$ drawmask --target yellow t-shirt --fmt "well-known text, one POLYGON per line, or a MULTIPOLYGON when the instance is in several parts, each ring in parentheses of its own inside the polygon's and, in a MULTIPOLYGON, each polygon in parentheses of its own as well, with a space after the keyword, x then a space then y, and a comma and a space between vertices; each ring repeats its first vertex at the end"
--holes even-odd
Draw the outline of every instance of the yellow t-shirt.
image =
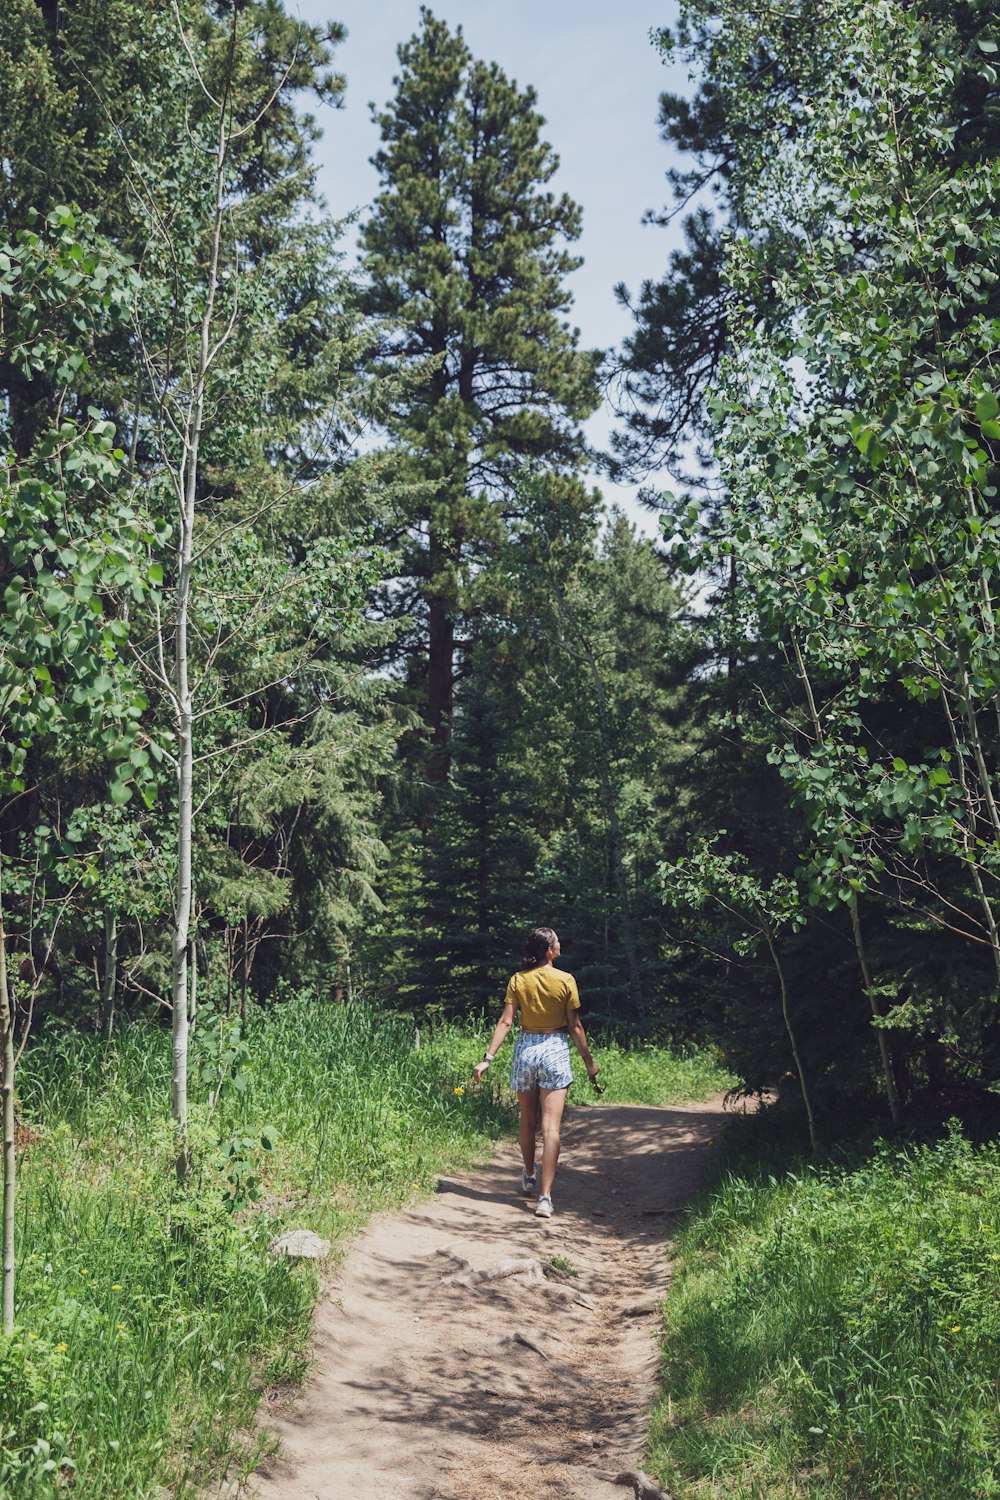
POLYGON ((546 964, 514 974, 508 985, 505 1002, 514 1006, 515 1012, 519 1009, 522 1031, 546 1031, 567 1026, 567 1011, 581 1007, 576 982, 572 975, 546 964))

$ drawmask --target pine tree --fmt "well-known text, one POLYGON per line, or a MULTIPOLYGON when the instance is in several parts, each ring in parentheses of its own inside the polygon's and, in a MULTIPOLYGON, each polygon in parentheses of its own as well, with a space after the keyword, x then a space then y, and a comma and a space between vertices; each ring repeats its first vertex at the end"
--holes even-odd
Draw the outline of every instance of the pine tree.
POLYGON ((545 814, 534 785, 530 756, 525 755, 525 726, 516 668, 494 641, 479 642, 471 654, 468 674, 457 693, 451 749, 452 779, 439 789, 433 822, 413 843, 419 876, 411 882, 402 916, 403 935, 396 931, 397 994, 421 1012, 460 1014, 496 1007, 522 931, 536 922, 533 873, 541 845, 545 814))
POLYGON ((409 373, 386 426, 406 458, 414 482, 397 530, 405 586, 393 594, 393 609, 415 618, 417 634, 404 641, 414 678, 426 674, 424 686, 413 683, 436 752, 429 768, 433 779, 446 779, 455 678, 475 599, 476 573, 502 541, 512 505, 512 479, 518 470, 548 470, 564 477, 582 508, 594 503, 574 478, 585 450, 577 424, 595 408, 597 355, 580 350, 577 332, 564 321, 571 299, 564 280, 581 262, 564 247, 580 234, 580 209, 567 197, 547 190, 559 161, 542 137, 534 90, 521 90, 495 65, 474 60, 463 38, 423 8, 421 30, 398 50, 401 66, 394 101, 376 116, 384 145, 374 158, 383 186, 363 235, 371 309, 389 323, 382 354, 388 366, 409 373))

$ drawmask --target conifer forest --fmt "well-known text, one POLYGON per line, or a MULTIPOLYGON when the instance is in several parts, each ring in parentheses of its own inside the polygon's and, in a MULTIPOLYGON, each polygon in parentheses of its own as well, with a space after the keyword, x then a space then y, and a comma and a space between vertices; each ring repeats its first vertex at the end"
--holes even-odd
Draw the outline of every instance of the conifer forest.
POLYGON ((973 1500, 1000 1494, 1000 70, 998 0, 666 0, 655 31, 627 4, 616 23, 672 69, 646 110, 663 162, 647 184, 649 277, 615 289, 630 330, 616 347, 589 348, 573 305, 587 205, 565 192, 527 42, 517 78, 477 51, 473 5, 414 9, 391 83, 375 104, 377 192, 349 223, 331 216, 318 181, 320 143, 346 151, 354 27, 301 20, 293 0, 1 0, 0 11, 0 1018, 3 1124, 0 1500, 243 1495, 266 1449, 253 1418, 262 1395, 306 1376, 318 1277, 269 1253, 276 1231, 306 1222, 339 1246, 517 1132, 504 1074, 470 1083, 530 927, 558 932, 611 1105, 739 1101, 674 1248, 678 1268, 660 1319, 662 1401, 651 1415, 645 1466, 676 1500, 973 1500), (606 444, 587 436, 600 411, 612 421, 606 444))

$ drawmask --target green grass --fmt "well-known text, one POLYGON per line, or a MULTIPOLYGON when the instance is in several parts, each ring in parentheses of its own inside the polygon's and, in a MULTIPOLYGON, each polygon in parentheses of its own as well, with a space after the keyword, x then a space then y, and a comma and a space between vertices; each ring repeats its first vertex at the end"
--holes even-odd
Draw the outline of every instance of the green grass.
POLYGON ((729 1175, 694 1216, 681 1240, 682 1268, 666 1303, 664 1390, 651 1435, 650 1466, 684 1500, 706 1500, 719 1494, 742 1500, 975 1500, 1000 1494, 1000 1148, 971 1146, 954 1127, 946 1139, 931 1146, 879 1148, 868 1163, 805 1169, 781 1178, 729 1175))
MULTIPOLYGON (((639 1044, 629 1048, 590 1037, 591 1051, 600 1071, 598 1081, 604 1090, 601 1103, 631 1103, 664 1106, 705 1099, 734 1087, 736 1079, 721 1069, 714 1054, 706 1049, 689 1049, 680 1053, 655 1044, 639 1044)), ((577 1104, 597 1102, 583 1066, 571 1044, 574 1082, 569 1101, 577 1104)))
POLYGON ((256 1454, 247 1433, 261 1389, 305 1372, 316 1273, 272 1258, 266 1246, 284 1225, 311 1226, 344 1242, 371 1210, 400 1202, 431 1185, 439 1172, 483 1155, 512 1117, 499 1088, 466 1089, 467 1073, 481 1051, 481 1032, 441 1026, 415 1051, 412 1024, 377 1010, 295 1002, 254 1017, 249 1030, 247 1065, 210 1120, 203 1086, 191 1112, 197 1174, 183 1190, 174 1181, 172 1135, 163 1117, 169 1103, 169 1036, 152 1026, 127 1027, 107 1053, 94 1039, 70 1030, 51 1030, 24 1056, 19 1079, 19 1115, 26 1134, 19 1181, 17 1332, 0 1343, 0 1496, 12 1500, 46 1500, 72 1480, 74 1495, 104 1500, 187 1494, 252 1467, 256 1454), (235 1212, 226 1207, 232 1163, 218 1143, 235 1137, 251 1140, 248 1165, 258 1177, 261 1202, 235 1212), (273 1151, 260 1145, 264 1133, 275 1136, 273 1151))

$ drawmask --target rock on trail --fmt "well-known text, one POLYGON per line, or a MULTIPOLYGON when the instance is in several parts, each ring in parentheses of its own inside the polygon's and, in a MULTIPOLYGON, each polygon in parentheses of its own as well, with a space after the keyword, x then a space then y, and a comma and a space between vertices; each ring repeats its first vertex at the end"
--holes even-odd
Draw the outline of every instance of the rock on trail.
POLYGON ((404 1212, 376 1219, 332 1278, 317 1310, 313 1374, 292 1405, 268 1408, 262 1420, 282 1440, 280 1453, 255 1474, 248 1493, 260 1500, 498 1500, 627 1500, 648 1482, 640 1472, 649 1411, 656 1390, 658 1299, 669 1274, 667 1251, 676 1216, 705 1176, 709 1147, 723 1119, 721 1100, 678 1107, 602 1106, 567 1111, 552 1220, 538 1220, 518 1190, 520 1162, 515 1144, 503 1143, 489 1166, 442 1181, 435 1197, 404 1212))

